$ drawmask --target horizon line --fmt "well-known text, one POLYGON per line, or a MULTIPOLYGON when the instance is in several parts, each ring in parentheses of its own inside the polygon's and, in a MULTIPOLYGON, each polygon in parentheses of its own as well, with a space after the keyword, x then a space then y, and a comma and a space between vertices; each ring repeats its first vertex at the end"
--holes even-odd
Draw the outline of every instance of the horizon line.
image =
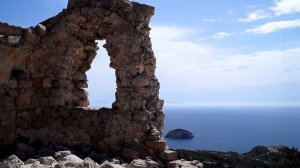
MULTIPOLYGON (((205 102, 200 103, 165 103, 164 108, 181 108, 179 107, 185 108, 190 107, 188 108, 213 107, 300 107, 300 102, 217 102, 219 103, 211 102, 205 102)), ((107 103, 98 103, 100 104, 92 105, 92 104, 87 108, 112 108, 112 103, 108 105, 107 103)))

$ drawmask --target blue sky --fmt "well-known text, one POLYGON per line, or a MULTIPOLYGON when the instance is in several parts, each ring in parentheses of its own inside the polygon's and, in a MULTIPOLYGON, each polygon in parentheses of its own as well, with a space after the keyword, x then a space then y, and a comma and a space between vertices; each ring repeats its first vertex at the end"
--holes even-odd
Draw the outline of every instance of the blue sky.
MULTIPOLYGON (((157 75, 161 83, 160 97, 165 100, 165 106, 173 106, 222 105, 300 105, 300 0, 192 0, 186 1, 172 0, 136 0, 156 7, 156 13, 151 22, 151 35, 154 51, 157 58, 157 75)), ((0 21, 25 27, 33 25, 56 14, 67 6, 67 0, 2 0, 0 8, 0 21)), ((115 83, 114 70, 108 67, 109 59, 104 49, 100 48, 98 55, 93 63, 92 68, 88 73, 90 100, 93 106, 109 106, 114 101, 115 83)))

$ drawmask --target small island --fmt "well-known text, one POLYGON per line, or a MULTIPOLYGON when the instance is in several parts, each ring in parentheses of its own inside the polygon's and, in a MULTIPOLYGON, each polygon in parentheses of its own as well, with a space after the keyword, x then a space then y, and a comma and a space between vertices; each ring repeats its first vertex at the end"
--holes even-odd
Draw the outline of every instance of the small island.
POLYGON ((178 139, 190 139, 194 138, 193 132, 192 134, 190 131, 182 129, 175 129, 170 131, 169 131, 165 137, 165 138, 178 139))

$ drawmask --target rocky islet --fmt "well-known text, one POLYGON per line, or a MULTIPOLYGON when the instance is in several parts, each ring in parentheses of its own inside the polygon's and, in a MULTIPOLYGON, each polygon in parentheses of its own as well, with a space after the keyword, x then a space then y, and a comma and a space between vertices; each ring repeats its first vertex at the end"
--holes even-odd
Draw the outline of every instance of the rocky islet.
POLYGON ((184 129, 178 129, 180 128, 169 131, 166 135, 165 138, 178 139, 190 139, 194 138, 194 137, 193 133, 189 131, 184 129))

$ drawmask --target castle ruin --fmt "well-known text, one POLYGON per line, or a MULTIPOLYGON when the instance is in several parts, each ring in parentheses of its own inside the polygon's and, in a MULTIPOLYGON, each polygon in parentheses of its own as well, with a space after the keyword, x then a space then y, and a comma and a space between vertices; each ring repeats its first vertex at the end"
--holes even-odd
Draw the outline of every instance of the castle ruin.
POLYGON ((119 152, 125 155, 129 154, 142 158, 147 156, 158 157, 168 160, 172 160, 166 151, 166 143, 161 139, 163 127, 164 115, 162 110, 163 101, 159 99, 159 82, 155 75, 156 62, 149 37, 149 22, 154 12, 154 7, 125 0, 69 0, 68 7, 56 16, 42 22, 34 27, 24 28, 13 26, 0 22, 0 149, 17 143, 34 144, 38 142, 44 145, 62 145, 78 147, 84 147, 89 146, 104 152, 119 152), (87 108, 89 104, 87 93, 84 89, 88 86, 86 72, 91 68, 91 64, 97 53, 98 48, 96 41, 106 39, 106 43, 103 47, 107 50, 110 57, 110 67, 115 70, 117 87, 115 95, 116 99, 111 109, 103 108, 95 110, 87 108))

